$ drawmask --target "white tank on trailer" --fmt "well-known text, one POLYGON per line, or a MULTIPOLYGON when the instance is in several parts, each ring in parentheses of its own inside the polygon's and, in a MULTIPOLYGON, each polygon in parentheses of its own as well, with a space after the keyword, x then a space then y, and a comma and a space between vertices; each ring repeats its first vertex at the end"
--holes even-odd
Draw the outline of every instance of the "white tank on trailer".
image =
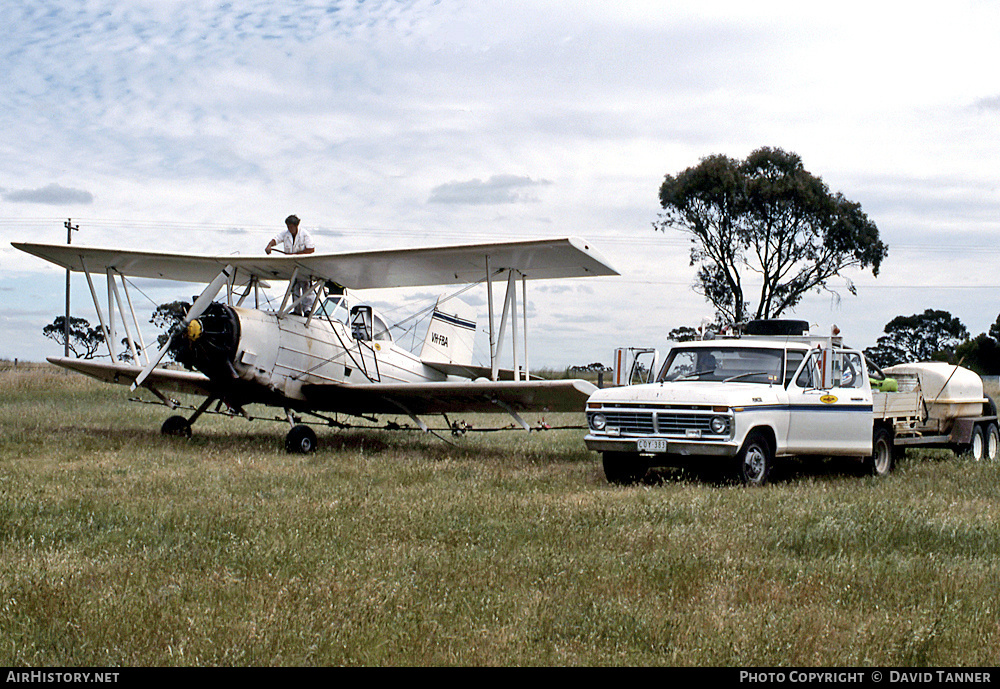
POLYGON ((922 397, 926 404, 928 415, 928 423, 938 422, 942 430, 946 430, 956 418, 983 415, 983 406, 987 401, 984 392, 982 379, 973 371, 954 365, 943 362, 924 362, 900 364, 885 368, 884 373, 890 377, 897 376, 903 377, 916 376, 919 382, 922 397))

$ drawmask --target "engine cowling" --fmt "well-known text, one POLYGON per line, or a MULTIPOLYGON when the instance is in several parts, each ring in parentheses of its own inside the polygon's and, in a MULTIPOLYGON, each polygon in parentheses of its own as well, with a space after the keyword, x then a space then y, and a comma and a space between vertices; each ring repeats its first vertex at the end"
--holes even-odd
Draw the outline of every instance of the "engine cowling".
POLYGON ((237 375, 233 365, 240 338, 240 321, 232 307, 214 301, 198 318, 194 319, 182 330, 174 335, 170 351, 176 361, 189 369, 195 369, 205 374, 211 379, 231 379, 237 375))

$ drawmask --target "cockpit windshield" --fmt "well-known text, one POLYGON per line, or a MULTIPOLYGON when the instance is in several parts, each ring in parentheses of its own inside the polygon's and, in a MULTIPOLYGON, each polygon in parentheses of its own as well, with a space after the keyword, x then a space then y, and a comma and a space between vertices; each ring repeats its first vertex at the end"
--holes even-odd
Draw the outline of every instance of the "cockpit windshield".
POLYGON ((347 323, 349 318, 349 312, 347 298, 343 295, 338 295, 327 297, 317 311, 316 316, 322 318, 327 318, 345 323, 347 323))
POLYGON ((716 347, 675 348, 671 351, 660 372, 657 382, 687 381, 741 382, 771 384, 780 384, 783 379, 784 352, 780 349, 737 347, 720 345, 716 347))

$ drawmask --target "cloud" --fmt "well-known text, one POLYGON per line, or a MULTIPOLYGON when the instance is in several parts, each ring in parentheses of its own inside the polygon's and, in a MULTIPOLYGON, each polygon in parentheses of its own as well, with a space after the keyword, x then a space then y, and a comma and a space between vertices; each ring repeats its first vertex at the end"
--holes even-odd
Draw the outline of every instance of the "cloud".
POLYGON ((979 99, 976 103, 976 107, 981 110, 1000 110, 1000 95, 989 97, 979 99))
POLYGON ((509 175, 494 175, 484 182, 478 179, 461 182, 456 181, 440 185, 434 188, 428 201, 430 203, 438 203, 468 205, 480 205, 530 203, 540 200, 530 190, 534 188, 551 184, 551 182, 544 180, 533 180, 529 177, 509 175))
MULTIPOLYGON (((71 214, 82 230, 72 242, 216 254, 258 254, 289 212, 299 213, 324 252, 576 234, 597 245, 624 277, 592 282, 592 295, 541 284, 532 291, 540 315, 615 314, 612 328, 596 323, 569 348, 561 328, 532 327, 533 363, 581 363, 606 355, 624 338, 638 345, 658 342, 666 328, 699 321, 710 308, 688 286, 695 280, 684 238, 652 233, 663 175, 687 168, 713 152, 742 157, 763 144, 795 152, 834 189, 861 203, 891 247, 882 276, 858 275, 859 296, 832 307, 826 295, 810 295, 795 315, 819 323, 835 319, 861 345, 873 344, 884 324, 899 313, 923 312, 931 295, 978 333, 996 319, 997 292, 975 300, 963 290, 910 287, 932 274, 937 285, 998 284, 990 268, 998 235, 1000 138, 990 135, 1000 102, 992 52, 1000 18, 993 4, 971 0, 949 4, 947 13, 905 13, 848 0, 837 14, 803 3, 577 2, 568 13, 557 4, 518 0, 304 0, 293 11, 267 0, 224 2, 16 0, 0 4, 0 27, 5 83, 0 99, 0 170, 1 231, 50 242, 65 242, 63 219, 35 218, 40 203, 91 203, 71 214), (50 179, 100 189, 97 199, 51 184, 50 179)), ((61 271, 0 245, 0 275, 21 271, 52 287, 51 313, 61 313, 61 271)), ((0 340, 0 356, 27 356, 55 345, 40 336, 51 316, 34 324, 35 338, 0 340)), ((178 286, 147 292, 155 303, 199 293, 201 287, 178 286)), ((4 290, 0 316, 32 297, 4 290)))
POLYGON ((35 189, 4 190, 0 193, 5 201, 16 203, 36 203, 50 205, 56 205, 93 204, 94 196, 89 191, 67 188, 55 183, 52 183, 44 187, 35 189))

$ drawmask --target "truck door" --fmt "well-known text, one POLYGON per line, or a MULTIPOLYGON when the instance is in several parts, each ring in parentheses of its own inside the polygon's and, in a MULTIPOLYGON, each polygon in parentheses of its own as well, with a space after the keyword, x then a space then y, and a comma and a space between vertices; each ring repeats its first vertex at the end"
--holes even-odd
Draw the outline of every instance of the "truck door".
POLYGON ((615 350, 613 372, 613 384, 616 386, 641 384, 653 382, 658 372, 658 350, 650 348, 619 348, 615 350))
POLYGON ((859 352, 825 348, 817 348, 811 351, 788 386, 789 419, 788 450, 793 453, 823 455, 851 455, 864 456, 871 453, 873 425, 871 388, 865 379, 866 373, 859 352))

